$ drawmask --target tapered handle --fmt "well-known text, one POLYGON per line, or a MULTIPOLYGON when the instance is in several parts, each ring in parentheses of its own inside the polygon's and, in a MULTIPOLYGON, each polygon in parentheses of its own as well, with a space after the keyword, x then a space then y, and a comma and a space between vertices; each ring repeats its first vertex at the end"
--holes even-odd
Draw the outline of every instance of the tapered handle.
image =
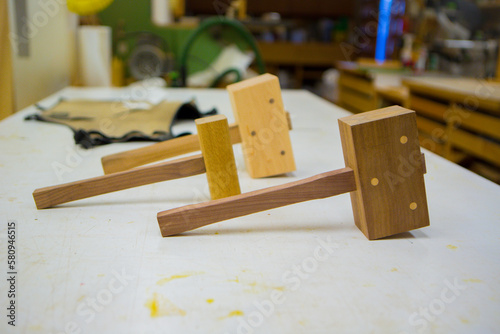
POLYGON ((139 186, 148 184, 200 174, 205 172, 205 166, 203 158, 200 154, 192 157, 184 158, 155 165, 142 167, 122 172, 116 173, 49 187, 34 190, 33 196, 38 209, 42 209, 64 203, 94 196, 139 186))
POLYGON ((349 168, 344 168, 339 170, 328 172, 298 181, 247 193, 198 204, 190 205, 157 213, 157 217, 162 236, 168 236, 177 234, 217 222, 254 213, 314 199, 324 198, 356 190, 355 178, 353 170, 349 168))
MULTIPOLYGON (((136 149, 105 156, 101 160, 103 168, 105 174, 109 174, 123 171, 150 163, 178 156, 184 154, 201 150, 198 135, 187 135, 136 149)), ((229 126, 231 142, 233 144, 241 142, 238 126, 235 123, 229 126)))

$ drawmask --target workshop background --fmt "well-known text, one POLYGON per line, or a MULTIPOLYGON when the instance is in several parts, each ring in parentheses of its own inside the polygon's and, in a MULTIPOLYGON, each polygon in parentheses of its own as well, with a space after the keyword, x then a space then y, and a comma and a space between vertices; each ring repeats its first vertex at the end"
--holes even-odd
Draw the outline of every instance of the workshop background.
POLYGON ((0 120, 67 86, 124 86, 157 76, 167 87, 224 87, 230 83, 267 72, 278 75, 282 88, 301 88, 306 89, 353 112, 362 112, 393 104, 401 105, 417 111, 420 139, 422 146, 495 182, 500 183, 500 112, 495 94, 500 76, 498 42, 500 35, 500 2, 496 0, 427 0, 359 0, 355 1, 297 0, 153 0, 149 1, 103 0, 98 1, 21 0, 2 2, 0 10, 1 65, 0 90, 0 120), (482 90, 480 103, 465 104, 463 99, 482 90), (469 117, 455 116, 466 113, 469 117))

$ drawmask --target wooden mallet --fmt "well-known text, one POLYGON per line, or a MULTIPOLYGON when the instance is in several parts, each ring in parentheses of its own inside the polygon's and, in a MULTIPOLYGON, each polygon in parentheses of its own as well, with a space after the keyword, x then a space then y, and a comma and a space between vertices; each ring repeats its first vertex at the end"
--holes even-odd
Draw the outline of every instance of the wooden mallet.
MULTIPOLYGON (((270 74, 263 75, 234 84, 227 87, 236 123, 229 126, 229 131, 232 145, 241 142, 247 168, 251 177, 258 178, 287 173, 295 170, 295 166, 289 134, 291 123, 284 109, 278 78, 270 74)), ((200 150, 200 142, 197 135, 188 135, 140 148, 105 156, 101 160, 104 172, 106 174, 122 171, 149 163, 200 150)))
POLYGON ((68 202, 103 194, 153 183, 196 175, 206 172, 211 198, 215 199, 240 194, 240 188, 233 151, 229 136, 228 122, 224 115, 217 115, 195 120, 196 123, 202 154, 148 166, 136 168, 126 171, 44 188, 36 189, 33 194, 37 208, 42 209, 68 202))
POLYGON ((415 112, 395 106, 338 119, 346 168, 320 174, 312 177, 282 185, 198 204, 190 205, 158 213, 158 222, 163 236, 174 235, 213 223, 295 203, 337 195, 350 191, 355 223, 368 239, 378 239, 429 225, 429 218, 424 184, 425 162, 419 146, 415 112))

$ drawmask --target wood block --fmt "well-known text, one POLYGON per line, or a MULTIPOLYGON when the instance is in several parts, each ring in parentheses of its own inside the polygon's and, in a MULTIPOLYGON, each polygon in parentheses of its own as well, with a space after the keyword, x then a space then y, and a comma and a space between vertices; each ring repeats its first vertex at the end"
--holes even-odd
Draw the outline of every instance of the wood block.
POLYGON ((424 181, 424 162, 421 156, 415 112, 401 107, 391 107, 363 113, 339 119, 339 124, 345 161, 347 166, 354 170, 357 190, 351 193, 355 223, 368 239, 376 239, 422 227, 429 225, 429 220, 424 181))
POLYGON ((195 120, 197 128, 200 145, 205 163, 206 172, 211 198, 216 199, 236 195, 241 193, 230 135, 227 119, 224 115, 216 115, 195 120))
POLYGON ((296 168, 288 128, 287 120, 282 100, 278 78, 270 74, 265 74, 260 76, 231 85, 227 87, 236 121, 239 125, 243 151, 247 169, 250 177, 257 178, 270 176, 293 172, 296 168))

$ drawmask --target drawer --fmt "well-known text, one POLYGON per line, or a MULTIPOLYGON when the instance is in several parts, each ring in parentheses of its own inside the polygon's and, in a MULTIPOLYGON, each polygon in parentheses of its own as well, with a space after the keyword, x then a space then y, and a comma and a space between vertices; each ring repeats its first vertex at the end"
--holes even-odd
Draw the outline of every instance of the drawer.
POLYGON ((445 121, 445 116, 450 108, 448 104, 438 102, 434 100, 428 99, 417 95, 411 94, 410 97, 410 109, 416 110, 417 114, 421 114, 438 121, 444 123, 445 121))

